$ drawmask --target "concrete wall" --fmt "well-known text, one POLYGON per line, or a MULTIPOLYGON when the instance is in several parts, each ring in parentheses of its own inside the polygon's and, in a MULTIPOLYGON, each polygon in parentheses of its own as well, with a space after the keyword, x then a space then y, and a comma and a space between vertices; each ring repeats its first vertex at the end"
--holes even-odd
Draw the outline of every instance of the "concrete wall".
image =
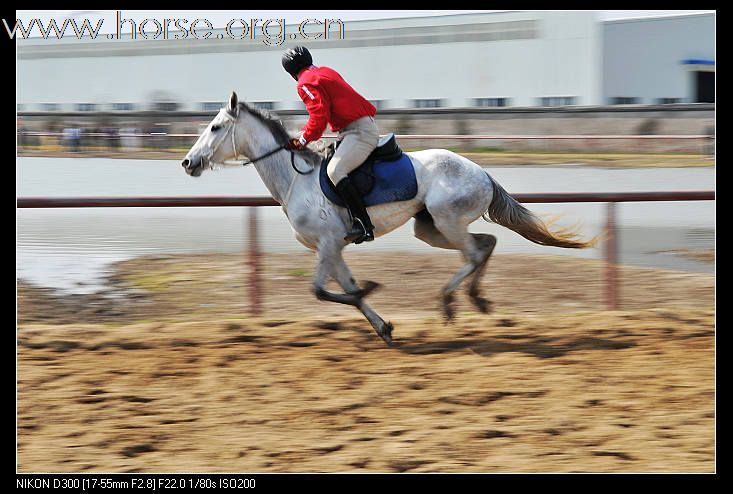
MULTIPOLYGON (((470 107, 476 98, 509 98, 511 107, 537 106, 542 96, 574 96, 578 105, 605 105, 611 97, 639 97, 644 104, 654 104, 657 98, 680 98, 685 102, 693 101, 693 72, 679 63, 685 59, 715 59, 715 14, 598 22, 595 12, 515 11, 509 12, 349 22, 345 26, 345 37, 306 42, 319 64, 333 66, 368 99, 383 100, 384 108, 410 108, 416 98, 442 99, 444 107, 470 107)), ((259 40, 214 39, 205 40, 53 40, 31 39, 18 41, 16 99, 25 111, 40 111, 43 103, 59 103, 63 111, 71 111, 76 103, 95 103, 107 111, 110 103, 133 103, 142 111, 157 99, 177 101, 184 110, 199 111, 203 102, 224 102, 232 89, 247 101, 274 101, 278 110, 296 109, 301 107, 292 79, 280 68, 280 54, 294 41, 271 47, 259 40)))
MULTIPOLYGON (((386 108, 410 108, 415 98, 442 98, 445 107, 472 106, 473 98, 510 97, 512 106, 535 106, 543 96, 574 96, 578 105, 600 104, 601 29, 593 12, 515 12, 446 16, 427 18, 353 22, 346 24, 346 38, 307 42, 317 64, 335 67, 366 98, 384 100, 386 108)), ((151 40, 92 40, 22 40, 18 42, 18 102, 28 111, 39 111, 42 103, 59 103, 68 112, 78 103, 136 103, 141 110, 157 97, 180 102, 185 110, 199 110, 202 102, 224 102, 232 89, 247 101, 275 101, 278 109, 296 109, 301 105, 292 80, 280 67, 280 55, 291 42, 272 47, 261 42, 224 39, 155 41, 151 40)))
POLYGON ((693 72, 681 64, 682 60, 691 59, 715 60, 715 14, 700 14, 650 19, 636 19, 605 22, 603 26, 603 104, 608 104, 611 97, 639 97, 642 104, 655 104, 658 97, 681 98, 683 102, 694 102, 693 72))

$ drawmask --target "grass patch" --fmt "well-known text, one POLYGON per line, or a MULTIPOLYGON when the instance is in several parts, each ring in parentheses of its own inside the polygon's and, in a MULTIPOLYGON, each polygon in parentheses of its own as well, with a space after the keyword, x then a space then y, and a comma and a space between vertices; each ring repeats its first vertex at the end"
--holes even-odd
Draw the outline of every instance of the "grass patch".
POLYGON ((125 280, 136 288, 142 289, 150 292, 157 293, 167 291, 173 284, 181 282, 188 281, 189 278, 187 273, 179 272, 154 272, 137 273, 126 276, 125 280))
MULTIPOLYGON (((569 163, 592 167, 627 167, 631 168, 654 167, 707 167, 716 165, 714 157, 706 154, 695 154, 675 152, 661 153, 627 152, 598 152, 559 150, 515 150, 484 146, 468 149, 457 147, 445 148, 464 156, 482 166, 534 166, 568 164, 569 163)), ((133 159, 178 159, 189 147, 176 146, 172 148, 147 148, 131 150, 120 149, 112 151, 102 147, 83 147, 80 153, 70 153, 59 145, 27 146, 20 145, 18 149, 23 156, 85 156, 133 159)), ((402 149, 409 152, 423 150, 405 146, 402 149)), ((442 148, 439 144, 433 148, 442 148)))
MULTIPOLYGON (((709 155, 671 152, 667 153, 611 152, 596 153, 592 152, 553 150, 525 150, 521 151, 483 147, 466 149, 457 147, 452 147, 447 149, 463 156, 481 165, 500 166, 569 164, 570 163, 591 166, 631 167, 692 167, 715 166, 715 159, 709 155)), ((414 152, 420 149, 404 148, 405 152, 414 152)))

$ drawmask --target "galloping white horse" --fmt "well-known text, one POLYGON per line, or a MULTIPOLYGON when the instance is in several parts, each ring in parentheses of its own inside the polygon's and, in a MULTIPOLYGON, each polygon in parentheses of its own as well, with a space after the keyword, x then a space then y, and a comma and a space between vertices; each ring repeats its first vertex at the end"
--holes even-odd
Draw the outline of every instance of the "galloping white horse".
MULTIPOLYGON (((314 294, 318 299, 352 305, 362 312, 382 339, 389 344, 393 327, 382 319, 365 301, 365 296, 380 285, 369 281, 359 288, 341 254, 347 243, 343 238, 350 221, 347 209, 334 204, 322 194, 317 173, 302 173, 319 167, 323 156, 310 150, 290 151, 284 147, 290 136, 280 122, 268 114, 237 100, 237 95, 233 92, 226 108, 222 108, 187 154, 182 164, 187 174, 199 177, 204 169, 230 164, 242 156, 249 157, 270 193, 282 206, 299 242, 317 253, 318 261, 313 283, 314 294), (344 294, 330 293, 325 288, 330 276, 345 290, 344 294)), ((473 274, 468 293, 475 306, 482 312, 489 312, 490 302, 480 296, 480 279, 496 244, 496 236, 468 232, 468 226, 480 216, 509 228, 537 244, 570 248, 585 248, 594 245, 595 240, 581 241, 575 233, 566 230, 552 231, 535 215, 518 203, 477 164, 449 150, 432 149, 407 153, 414 167, 418 185, 417 196, 408 200, 372 206, 367 209, 375 226, 375 238, 385 235, 415 217, 414 235, 433 247, 460 250, 466 262, 441 291, 445 318, 453 318, 453 293, 462 281, 473 274)))

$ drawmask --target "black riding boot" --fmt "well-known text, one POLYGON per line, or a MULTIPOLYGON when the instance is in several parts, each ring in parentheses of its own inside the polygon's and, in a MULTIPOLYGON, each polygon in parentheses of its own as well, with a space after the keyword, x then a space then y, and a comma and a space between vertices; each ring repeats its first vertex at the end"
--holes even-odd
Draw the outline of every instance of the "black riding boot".
POLYGON ((351 181, 349 177, 346 177, 337 184, 336 189, 339 194, 345 201, 353 221, 352 229, 347 234, 344 239, 352 242, 358 244, 364 241, 373 241, 374 237, 373 230, 374 228, 362 200, 362 198, 358 191, 351 181))

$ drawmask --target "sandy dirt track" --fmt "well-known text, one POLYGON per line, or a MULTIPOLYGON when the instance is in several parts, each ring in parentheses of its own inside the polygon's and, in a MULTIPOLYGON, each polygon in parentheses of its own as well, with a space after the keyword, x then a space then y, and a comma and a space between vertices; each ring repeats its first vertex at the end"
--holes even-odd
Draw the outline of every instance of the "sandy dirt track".
POLYGON ((497 312, 486 316, 470 312, 462 294, 458 321, 445 326, 433 302, 420 313, 406 303, 412 293, 431 292, 432 298, 455 266, 442 254, 405 258, 381 256, 378 269, 366 255, 353 264, 355 275, 385 282, 385 288, 374 296, 374 305, 395 323, 396 346, 387 348, 355 312, 293 295, 293 286, 309 283, 301 270, 306 259, 296 256, 267 258, 267 281, 284 288, 267 299, 265 317, 232 316, 235 302, 219 292, 205 301, 198 270, 208 266, 208 275, 221 285, 234 257, 165 258, 129 261, 115 275, 138 288, 146 284, 151 297, 118 302, 118 312, 80 310, 77 323, 63 313, 67 301, 30 288, 19 289, 18 370, 18 467, 21 472, 222 472, 374 471, 387 472, 711 472, 715 470, 715 425, 713 276, 625 268, 623 280, 636 282, 627 288, 624 311, 599 311, 601 293, 594 275, 601 267, 592 261, 557 260, 546 269, 548 258, 499 256, 485 278, 497 312), (507 283, 520 268, 535 274, 534 287, 507 283), (135 304, 162 311, 159 319, 139 322, 152 314, 135 304), (402 274, 399 269, 432 272, 425 285, 421 274, 402 274), (57 307, 59 318, 40 316, 57 307), (208 303, 194 312, 191 301, 208 303), (269 304, 287 302, 275 312, 269 304))

